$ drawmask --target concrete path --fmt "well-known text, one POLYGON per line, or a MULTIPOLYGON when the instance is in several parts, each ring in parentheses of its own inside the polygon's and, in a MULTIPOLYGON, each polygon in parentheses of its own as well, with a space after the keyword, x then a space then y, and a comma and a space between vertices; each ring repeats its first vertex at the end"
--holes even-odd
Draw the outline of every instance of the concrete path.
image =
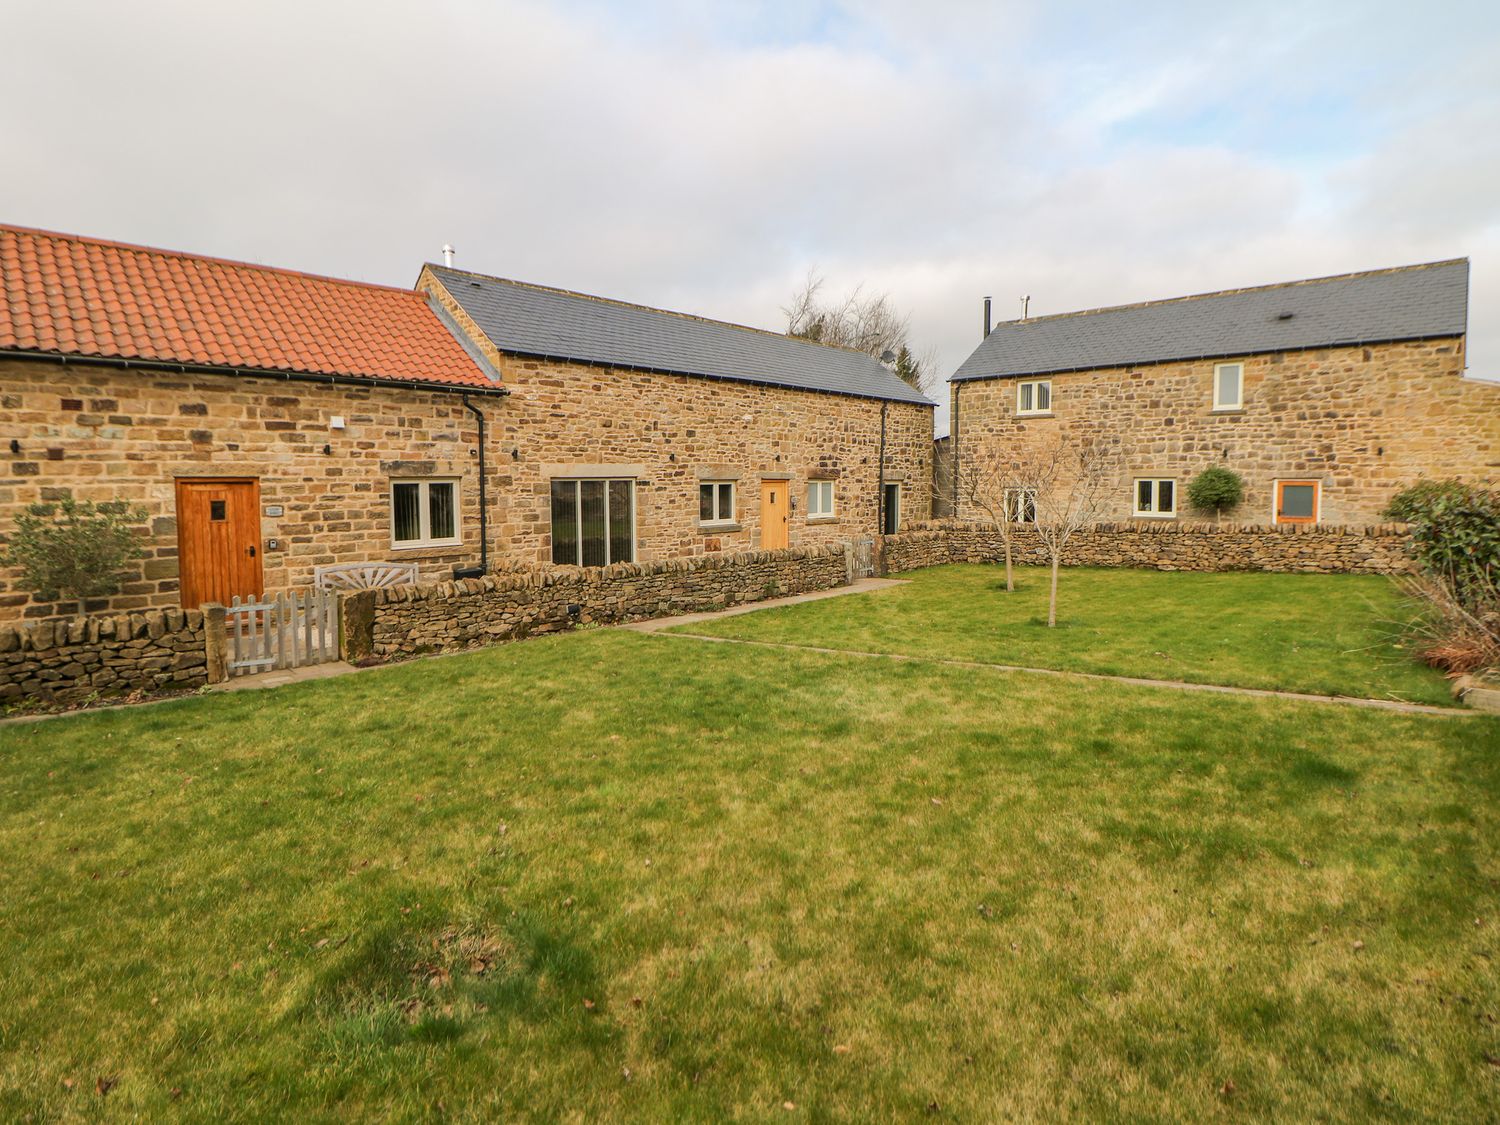
POLYGON ((907 580, 872 578, 864 578, 849 585, 819 591, 753 602, 724 609, 628 623, 618 627, 637 632, 654 633, 679 626, 695 624, 767 609, 777 608, 854 594, 875 592, 907 585, 907 580))
POLYGON ((1335 696, 1091 673, 1005 664, 877 652, 713 636, 689 632, 661 634, 668 637, 705 642, 735 644, 786 650, 917 663, 927 663, 967 669, 982 669, 1175 690, 1329 704, 1393 711, 1401 713, 1455 717, 1471 717, 1477 712, 1459 707, 1448 707, 1369 698, 1335 696))

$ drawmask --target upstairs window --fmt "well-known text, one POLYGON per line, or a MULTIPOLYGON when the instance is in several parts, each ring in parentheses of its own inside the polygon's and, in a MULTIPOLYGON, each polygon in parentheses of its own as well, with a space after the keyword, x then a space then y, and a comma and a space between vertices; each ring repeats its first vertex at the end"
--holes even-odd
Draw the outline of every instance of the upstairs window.
POLYGON ((454 480, 423 480, 394 480, 391 485, 392 545, 396 548, 414 548, 452 546, 461 544, 458 523, 458 482, 454 480))
POLYGON ((1051 412, 1051 381, 1028 381, 1017 384, 1017 401, 1016 414, 1021 415, 1043 414, 1051 412))
POLYGON ((830 480, 810 482, 808 492, 807 514, 809 518, 832 518, 835 514, 834 482, 830 480))
POLYGON ((1238 363, 1217 364, 1214 369, 1213 410, 1240 410, 1243 404, 1243 365, 1238 363))
POLYGON ((594 567, 634 561, 634 481, 627 479, 554 479, 551 484, 552 560, 555 564, 594 567))
POLYGON ((700 501, 700 523, 709 524, 732 523, 735 519, 735 487, 733 482, 704 482, 699 485, 700 501))
POLYGON ((1175 479, 1139 479, 1135 481, 1135 492, 1134 515, 1141 517, 1172 517, 1176 515, 1175 498, 1175 479))

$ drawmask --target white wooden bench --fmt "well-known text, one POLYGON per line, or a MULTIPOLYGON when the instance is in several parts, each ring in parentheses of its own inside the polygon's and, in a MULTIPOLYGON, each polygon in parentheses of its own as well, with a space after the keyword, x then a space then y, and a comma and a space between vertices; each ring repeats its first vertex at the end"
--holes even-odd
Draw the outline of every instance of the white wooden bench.
POLYGON ((315 586, 320 589, 367 589, 406 585, 416 585, 418 581, 418 567, 416 563, 389 562, 374 562, 331 565, 316 567, 314 575, 315 586))

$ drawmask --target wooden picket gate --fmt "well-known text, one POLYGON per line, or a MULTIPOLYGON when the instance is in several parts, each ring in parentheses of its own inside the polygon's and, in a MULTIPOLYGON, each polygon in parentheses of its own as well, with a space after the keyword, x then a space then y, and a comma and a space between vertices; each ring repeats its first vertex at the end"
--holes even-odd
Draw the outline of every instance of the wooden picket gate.
POLYGON ((846 562, 848 579, 851 583, 860 579, 875 577, 874 541, 868 537, 849 541, 846 545, 846 562))
POLYGON ((235 596, 225 612, 225 629, 229 644, 228 672, 233 677, 338 660, 338 593, 332 590, 311 590, 302 592, 281 593, 272 598, 242 600, 235 596))

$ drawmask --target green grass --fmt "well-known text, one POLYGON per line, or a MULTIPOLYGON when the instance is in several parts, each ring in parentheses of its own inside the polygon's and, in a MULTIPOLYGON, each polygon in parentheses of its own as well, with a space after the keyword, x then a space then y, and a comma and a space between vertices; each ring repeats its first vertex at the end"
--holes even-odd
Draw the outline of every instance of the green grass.
POLYGON ((1138 677, 1440 704, 1453 702, 1446 680, 1400 647, 1401 624, 1419 612, 1387 578, 1374 576, 1237 573, 1211 574, 1118 569, 1068 569, 1061 572, 1058 626, 1046 629, 1048 572, 1041 568, 1017 568, 1015 591, 1006 593, 1001 567, 957 564, 901 575, 910 585, 869 597, 829 600, 719 620, 681 630, 724 637, 1138 677))
POLYGON ((1499 1113, 1500 723, 1102 685, 608 631, 552 638, 332 680, 0 728, 0 1118, 381 1119, 838 1119, 1054 1117, 1161 1119, 1494 1119, 1499 1113))

